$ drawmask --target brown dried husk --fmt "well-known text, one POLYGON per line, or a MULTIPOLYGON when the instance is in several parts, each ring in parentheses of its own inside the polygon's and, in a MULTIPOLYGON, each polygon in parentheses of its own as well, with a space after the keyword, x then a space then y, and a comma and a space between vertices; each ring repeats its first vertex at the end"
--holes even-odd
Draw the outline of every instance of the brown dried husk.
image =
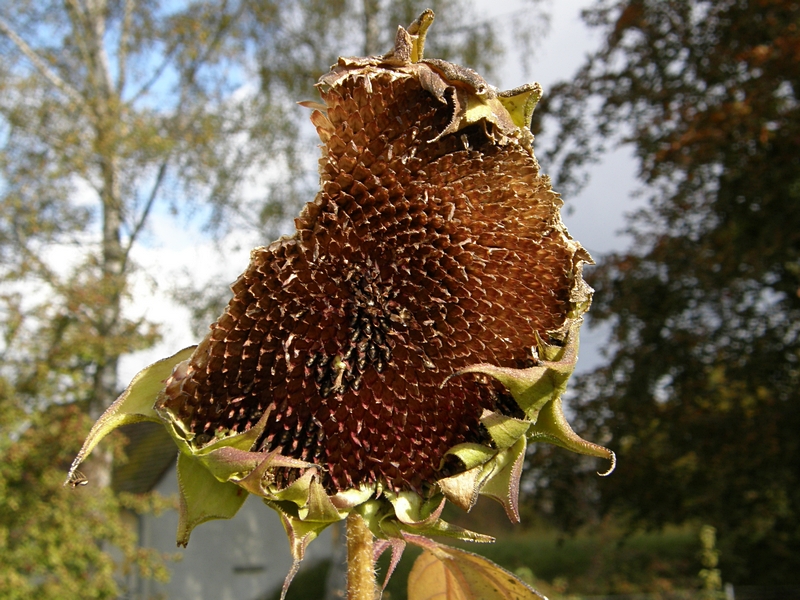
MULTIPOLYGON (((591 258, 568 234, 558 214, 562 201, 539 171, 528 127, 517 127, 495 91, 472 71, 440 61, 410 62, 395 54, 367 59, 343 59, 320 83, 322 102, 311 116, 323 143, 320 162, 321 190, 296 221, 296 234, 252 251, 250 265, 233 286, 234 297, 187 364, 182 364, 168 381, 158 408, 179 422, 198 448, 213 440, 249 430, 267 413, 266 426, 255 447, 319 465, 327 493, 378 483, 392 491, 412 490, 427 495, 435 482, 465 468, 448 450, 462 443, 493 444, 480 420, 484 410, 522 417, 507 388, 485 375, 450 376, 480 362, 519 370, 537 364, 537 345, 562 343, 578 300, 587 305, 589 291, 581 279, 581 265, 591 258)), ((287 469, 278 473, 278 483, 289 484, 299 472, 287 469)))

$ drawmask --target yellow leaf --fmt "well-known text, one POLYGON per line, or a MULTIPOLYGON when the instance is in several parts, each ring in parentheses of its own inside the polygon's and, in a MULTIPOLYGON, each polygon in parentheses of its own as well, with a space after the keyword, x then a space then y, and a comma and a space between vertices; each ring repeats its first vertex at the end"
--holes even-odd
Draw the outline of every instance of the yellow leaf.
POLYGON ((454 548, 432 543, 415 562, 408 579, 408 600, 541 600, 545 598, 509 572, 481 556, 454 548))

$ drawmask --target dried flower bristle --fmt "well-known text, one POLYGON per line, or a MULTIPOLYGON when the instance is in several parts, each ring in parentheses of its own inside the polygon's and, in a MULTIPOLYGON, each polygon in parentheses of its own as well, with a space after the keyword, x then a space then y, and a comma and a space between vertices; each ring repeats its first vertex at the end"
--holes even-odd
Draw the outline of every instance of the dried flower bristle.
POLYGON ((321 85, 325 110, 315 110, 311 117, 324 144, 320 165, 322 190, 296 221, 297 233, 252 252, 250 266, 233 286, 234 298, 188 362, 182 364, 168 381, 157 407, 182 424, 197 448, 217 438, 250 430, 268 410, 265 428, 255 448, 319 464, 327 493, 377 483, 394 491, 409 490, 426 493, 434 482, 464 468, 446 452, 464 441, 492 445, 480 419, 484 409, 514 416, 519 409, 504 386, 482 374, 449 378, 465 367, 483 362, 518 369, 535 365, 537 341, 560 343, 548 334, 564 330, 586 253, 568 235, 558 215, 562 201, 539 171, 526 128, 514 136, 488 120, 457 122, 461 89, 476 85, 444 71, 440 61, 414 63, 414 70, 383 60, 343 61, 321 85))

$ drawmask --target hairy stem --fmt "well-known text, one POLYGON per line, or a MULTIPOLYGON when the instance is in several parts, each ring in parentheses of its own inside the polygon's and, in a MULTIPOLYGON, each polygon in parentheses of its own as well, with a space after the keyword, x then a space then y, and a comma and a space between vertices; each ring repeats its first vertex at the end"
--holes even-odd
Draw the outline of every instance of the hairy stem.
POLYGON ((377 596, 377 589, 373 564, 373 536, 359 513, 353 512, 347 517, 347 560, 348 564, 347 593, 348 600, 375 600, 377 596))

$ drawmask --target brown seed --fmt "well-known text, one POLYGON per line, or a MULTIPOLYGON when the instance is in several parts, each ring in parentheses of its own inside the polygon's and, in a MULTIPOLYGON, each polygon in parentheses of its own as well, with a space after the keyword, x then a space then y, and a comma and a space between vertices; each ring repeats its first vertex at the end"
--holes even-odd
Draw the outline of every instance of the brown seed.
MULTIPOLYGON (((539 171, 528 138, 504 138, 492 123, 479 122, 445 135, 455 108, 428 91, 417 76, 400 75, 390 67, 370 66, 334 80, 321 94, 328 112, 315 111, 311 117, 325 144, 321 166, 321 191, 296 220, 297 233, 253 252, 250 265, 233 287, 235 297, 180 377, 193 385, 167 383, 163 405, 198 434, 208 431, 243 431, 255 424, 265 408, 271 411, 257 448, 318 463, 323 469, 323 484, 329 493, 380 480, 390 489, 426 492, 436 480, 459 471, 459 460, 444 456, 448 449, 462 442, 492 444, 479 418, 485 409, 519 417, 520 409, 503 386, 482 376, 447 377, 467 366, 483 362, 514 368, 529 366, 537 334, 545 341, 566 322, 571 292, 580 278, 578 264, 589 257, 570 239, 559 218, 560 199, 539 171)), ((288 484, 296 475, 284 469, 276 481, 288 484)))

